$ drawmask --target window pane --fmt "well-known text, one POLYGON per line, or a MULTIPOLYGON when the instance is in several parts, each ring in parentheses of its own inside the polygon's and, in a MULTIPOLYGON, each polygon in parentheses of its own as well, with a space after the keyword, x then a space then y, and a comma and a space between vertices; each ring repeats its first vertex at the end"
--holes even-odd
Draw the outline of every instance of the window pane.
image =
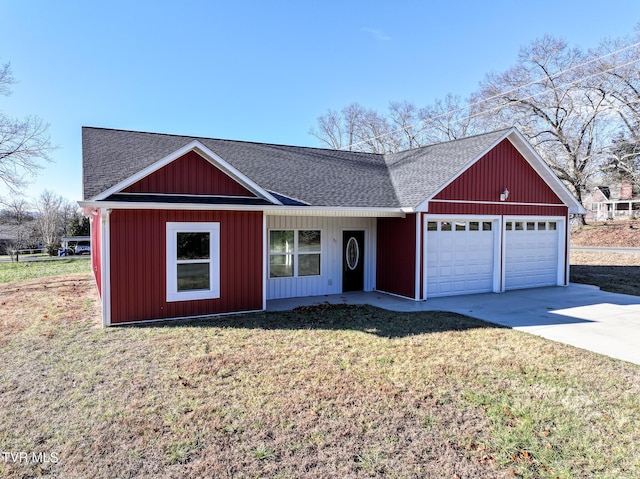
POLYGON ((456 231, 465 231, 466 229, 466 222, 462 222, 458 221, 456 223, 456 231))
POLYGON ((437 229, 437 222, 433 221, 429 221, 427 224, 427 230, 430 231, 436 231, 437 229))
POLYGON ((535 230, 535 222, 527 222, 527 227, 525 228, 529 231, 531 231, 535 230))
POLYGON ((288 231, 270 231, 270 252, 293 252, 294 246, 294 234, 293 230, 288 231))
POLYGON ((452 227, 451 222, 441 222, 441 231, 451 231, 452 227))
POLYGON ((320 275, 320 254, 301 254, 298 258, 298 276, 307 276, 320 275))
MULTIPOLYGON (((492 223, 490 222, 483 222, 483 231, 491 231, 492 229, 492 223)), ((510 224, 511 223, 507 224, 510 225, 510 224)), ((510 228, 511 227, 507 228, 510 229, 510 228)))
POLYGON ((524 229, 523 226, 523 222, 515 222, 515 230, 520 231, 522 231, 524 229))
POLYGON ((548 229, 551 230, 556 230, 556 222, 549 222, 548 225, 549 226, 548 229))
POLYGON ((177 291, 208 290, 210 287, 210 272, 209 263, 190 263, 186 264, 177 264, 177 291))
POLYGON ((479 231, 479 222, 469 222, 469 230, 472 231, 479 231))
POLYGON ((289 254, 284 255, 270 255, 270 277, 274 278, 283 277, 293 277, 293 266, 294 264, 293 255, 289 254))
POLYGON ((512 222, 507 222, 506 225, 506 229, 507 231, 511 231, 512 229, 512 222))
POLYGON ((546 223, 544 222, 538 222, 538 230, 546 230, 546 223))
POLYGON ((298 252, 319 252, 321 249, 321 231, 306 231, 302 230, 298 232, 298 252))
POLYGON ((210 233, 206 232, 177 232, 177 260, 209 259, 210 255, 210 233))

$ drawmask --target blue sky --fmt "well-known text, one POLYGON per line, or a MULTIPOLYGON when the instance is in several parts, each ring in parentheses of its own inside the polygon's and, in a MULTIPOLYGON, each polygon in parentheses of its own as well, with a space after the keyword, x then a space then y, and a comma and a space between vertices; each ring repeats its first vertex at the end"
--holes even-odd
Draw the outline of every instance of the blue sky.
MULTIPOLYGON (((1 31, 0 63, 10 62, 16 80, 11 97, 0 97, 0 111, 15 118, 35 114, 50 124, 51 141, 59 147, 52 156, 55 162, 47 165, 25 194, 35 199, 46 187, 71 200, 81 199, 81 126, 93 126, 319 147, 318 141, 307 132, 328 109, 340 109, 353 101, 383 112, 391 101, 406 100, 423 107, 450 92, 464 97, 474 91, 487 72, 504 70, 515 62, 520 47, 545 34, 563 38, 571 44, 585 48, 596 47, 603 38, 629 36, 640 21, 640 3, 636 0, 571 0, 434 2, 426 1, 213 1, 62 1, 0 0, 1 31)), ((0 195, 7 195, 7 189, 0 185, 0 195)))

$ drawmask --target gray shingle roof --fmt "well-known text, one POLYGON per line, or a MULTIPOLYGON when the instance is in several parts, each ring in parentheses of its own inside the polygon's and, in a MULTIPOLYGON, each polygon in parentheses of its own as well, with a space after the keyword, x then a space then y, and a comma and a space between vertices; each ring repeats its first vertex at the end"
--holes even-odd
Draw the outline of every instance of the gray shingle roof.
POLYGON ((404 206, 415 207, 438 190, 498 141, 510 129, 505 129, 452 141, 436 144, 398 153, 386 154, 386 160, 399 201, 404 206))
POLYGON ((83 156, 83 188, 85 201, 91 199, 195 140, 200 142, 264 189, 287 199, 286 204, 306 204, 314 206, 357 207, 414 207, 437 190, 493 144, 509 130, 503 130, 399 153, 385 155, 314 148, 256 143, 207 138, 84 127, 82 136, 83 156))

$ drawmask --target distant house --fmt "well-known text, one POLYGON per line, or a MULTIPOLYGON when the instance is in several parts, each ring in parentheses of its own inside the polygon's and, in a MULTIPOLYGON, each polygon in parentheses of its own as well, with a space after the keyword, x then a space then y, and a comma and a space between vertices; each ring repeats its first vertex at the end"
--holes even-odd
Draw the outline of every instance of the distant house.
POLYGON ((588 212, 586 216, 586 220, 597 221, 602 221, 620 219, 635 219, 640 217, 640 197, 633 196, 633 189, 631 183, 624 180, 617 184, 610 186, 597 186, 586 196, 583 202, 585 208, 588 212))
POLYGON ((102 301, 104 325, 263 310, 270 299, 376 290, 418 301, 440 296, 503 291, 520 288, 568 284, 569 215, 585 211, 517 129, 508 129, 393 154, 377 154, 84 127, 82 137, 84 200, 79 203, 91 219, 92 263, 102 301))

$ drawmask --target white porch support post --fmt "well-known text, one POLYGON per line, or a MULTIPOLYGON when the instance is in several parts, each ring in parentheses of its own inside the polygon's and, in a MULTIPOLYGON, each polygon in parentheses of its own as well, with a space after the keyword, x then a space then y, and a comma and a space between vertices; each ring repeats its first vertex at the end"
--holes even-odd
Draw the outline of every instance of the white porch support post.
POLYGON ((101 272, 102 300, 102 323, 104 327, 111 326, 111 292, 110 273, 111 265, 110 260, 111 256, 110 251, 110 219, 111 209, 102 208, 101 211, 100 222, 101 220, 101 272))
POLYGON ((269 257, 267 235, 267 216, 265 212, 263 212, 263 225, 262 229, 263 239, 263 255, 262 276, 263 298, 262 305, 262 309, 265 310, 267 309, 267 293, 268 271, 268 264, 267 262, 269 257))
POLYGON ((421 274, 420 276, 422 258, 421 257, 421 244, 422 240, 421 221, 422 213, 417 211, 416 216, 416 220, 415 255, 416 259, 415 266, 415 300, 417 301, 421 300, 421 291, 420 286, 421 274))

